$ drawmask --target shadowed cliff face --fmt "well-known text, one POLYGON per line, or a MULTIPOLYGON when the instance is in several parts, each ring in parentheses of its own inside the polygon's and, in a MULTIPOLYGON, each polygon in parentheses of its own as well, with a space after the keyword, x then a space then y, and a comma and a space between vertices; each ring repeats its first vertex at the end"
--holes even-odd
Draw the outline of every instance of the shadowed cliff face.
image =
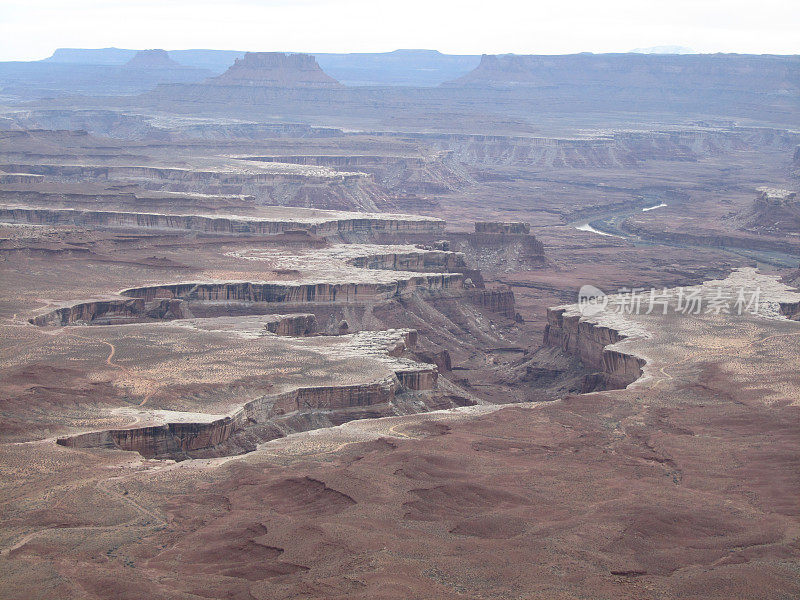
POLYGON ((40 225, 71 225, 120 228, 146 228, 188 230, 215 233, 223 233, 272 235, 302 231, 322 237, 331 237, 350 234, 368 236, 379 234, 435 234, 442 231, 444 223, 438 219, 392 218, 372 217, 366 214, 342 213, 339 219, 335 213, 330 213, 332 218, 293 219, 288 212, 285 219, 265 218, 242 218, 226 215, 215 216, 125 212, 34 208, 11 206, 0 206, 0 216, 4 221, 40 225))
POLYGON ((605 348, 626 339, 627 336, 612 328, 581 320, 581 315, 565 315, 565 309, 548 309, 548 323, 546 327, 543 341, 545 345, 558 347, 565 352, 579 357, 585 366, 596 371, 584 378, 582 393, 602 390, 624 388, 642 376, 642 369, 647 361, 632 354, 605 348))
MULTIPOLYGON (((343 338, 350 341, 344 350, 356 360, 366 355, 386 364, 385 376, 354 384, 303 386, 283 393, 260 396, 224 416, 189 414, 179 421, 141 427, 97 431, 59 438, 58 444, 73 448, 105 448, 135 451, 148 458, 166 458, 181 459, 238 454, 254 450, 257 444, 295 432, 330 426, 353 420, 457 406, 471 401, 450 398, 436 389, 439 373, 435 364, 417 362, 414 352, 418 337, 414 330, 392 330, 383 332, 370 332, 343 338)), ((283 327, 290 336, 297 332, 305 336, 309 315, 297 315, 267 323, 270 332, 283 327)))

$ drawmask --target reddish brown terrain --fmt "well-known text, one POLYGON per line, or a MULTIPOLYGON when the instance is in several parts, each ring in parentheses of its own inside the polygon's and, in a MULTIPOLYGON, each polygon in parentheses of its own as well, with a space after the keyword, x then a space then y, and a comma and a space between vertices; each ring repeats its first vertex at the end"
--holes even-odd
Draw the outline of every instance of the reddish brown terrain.
MULTIPOLYGON (((607 54, 601 63, 616 87, 592 103, 588 94, 609 82, 595 80, 593 58, 485 57, 474 72, 439 88, 351 88, 329 77, 309 55, 249 52, 222 74, 189 84, 173 81, 137 96, 56 98, 0 105, 0 455, 0 596, 6 598, 533 598, 550 599, 793 598, 800 596, 800 380, 797 373, 800 308, 797 146, 794 57, 691 59, 681 66, 682 77, 708 83, 689 98, 664 65, 607 54), (584 284, 613 295, 604 311, 585 313, 575 303, 584 284), (655 77, 670 94, 644 94, 655 77), (637 112, 624 112, 637 93, 645 99, 637 112), (757 82, 741 75, 756 64, 757 82), (564 80, 562 67, 584 75, 564 80), (769 110, 753 112, 755 97, 769 110), (702 306, 686 311, 687 296, 702 306)), ((151 51, 133 57, 131 69, 175 69, 166 53, 151 51)))

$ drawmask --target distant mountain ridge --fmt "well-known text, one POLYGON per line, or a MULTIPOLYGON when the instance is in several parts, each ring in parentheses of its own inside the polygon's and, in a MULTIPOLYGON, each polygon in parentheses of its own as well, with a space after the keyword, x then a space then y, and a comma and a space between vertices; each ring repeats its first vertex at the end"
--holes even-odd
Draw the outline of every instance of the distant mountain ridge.
POLYGON ((800 90, 800 56, 720 54, 693 54, 689 55, 624 53, 620 54, 600 54, 582 53, 567 55, 484 55, 476 69, 447 84, 451 86, 506 87, 578 86, 587 88, 598 87, 604 93, 638 90, 645 98, 652 89, 661 94, 673 90, 689 95, 703 91, 729 91, 733 90, 771 94, 797 94, 800 90))
MULTIPOLYGON (((443 54, 435 50, 415 49, 403 49, 382 53, 313 53, 321 69, 342 84, 350 86, 366 86, 375 85, 432 87, 456 78, 468 72, 479 64, 480 55, 453 55, 443 54)), ((123 65, 134 57, 137 50, 115 48, 93 49, 59 48, 49 57, 39 62, 51 64, 78 65, 103 65, 110 66, 123 65)), ((222 73, 245 55, 246 51, 197 49, 167 51, 169 58, 182 65, 209 70, 217 74, 222 73)))
MULTIPOLYGON (((261 115, 308 119, 324 114, 344 120, 347 116, 401 122, 441 113, 463 115, 466 124, 484 114, 489 121, 533 119, 532 115, 615 115, 629 113, 703 120, 711 116, 727 119, 747 118, 766 123, 797 124, 800 114, 800 56, 719 54, 659 54, 485 55, 481 57, 455 57, 424 50, 401 50, 389 53, 310 56, 305 54, 251 53, 234 60, 224 74, 190 67, 156 68, 156 62, 175 61, 176 52, 156 53, 143 63, 149 67, 132 69, 119 65, 95 65, 41 61, 26 63, 0 63, 0 96, 11 102, 63 95, 114 96, 142 94, 134 100, 110 99, 111 104, 143 105, 166 110, 214 113, 236 111, 244 118, 261 115)), ((125 56, 119 49, 103 49, 99 58, 117 60, 125 56)), ((75 59, 76 53, 55 53, 65 59, 75 59)), ((85 103, 97 105, 106 101, 95 99, 85 103)))
POLYGON ((630 51, 630 53, 649 54, 677 54, 681 55, 686 54, 700 54, 696 50, 682 46, 670 45, 662 45, 658 46, 655 46, 643 48, 636 48, 630 51))

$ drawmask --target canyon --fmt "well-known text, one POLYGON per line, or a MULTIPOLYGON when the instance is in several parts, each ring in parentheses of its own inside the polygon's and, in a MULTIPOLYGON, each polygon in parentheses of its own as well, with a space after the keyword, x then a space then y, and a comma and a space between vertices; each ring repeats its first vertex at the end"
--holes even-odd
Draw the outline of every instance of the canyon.
POLYGON ((0 454, 7 477, 0 483, 0 594, 5 598, 584 598, 652 600, 796 597, 800 505, 797 359, 800 313, 797 56, 593 54, 553 56, 457 56, 422 50, 358 55, 186 50, 61 49, 46 61, 0 65, 0 454))

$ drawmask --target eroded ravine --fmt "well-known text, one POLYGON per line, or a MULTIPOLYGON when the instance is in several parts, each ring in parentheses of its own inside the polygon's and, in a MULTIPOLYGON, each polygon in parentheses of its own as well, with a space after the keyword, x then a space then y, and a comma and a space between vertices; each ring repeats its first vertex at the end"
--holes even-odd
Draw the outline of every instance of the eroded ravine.
MULTIPOLYGON (((141 427, 98 430, 59 438, 58 443, 67 447, 132 449, 147 457, 178 459, 236 454, 253 450, 257 444, 293 432, 329 426, 352 420, 436 409, 476 403, 466 395, 443 393, 438 387, 439 364, 448 369, 450 357, 417 352, 417 335, 415 330, 362 331, 364 324, 355 315, 368 312, 374 306, 412 296, 465 300, 513 315, 513 295, 510 291, 484 290, 478 272, 478 285, 463 275, 471 272, 460 253, 401 246, 344 245, 332 247, 305 257, 293 252, 241 252, 239 259, 271 262, 271 266, 293 271, 297 261, 304 262, 305 277, 295 282, 198 282, 147 286, 123 290, 117 297, 91 300, 59 307, 29 319, 32 324, 44 327, 102 325, 115 328, 172 322, 194 328, 254 336, 268 343, 272 335, 314 341, 331 335, 338 343, 327 350, 356 361, 368 360, 383 365, 373 380, 368 372, 356 377, 357 383, 303 386, 299 381, 282 392, 258 396, 227 413, 215 414, 168 412, 141 427), (319 277, 327 271, 338 273, 320 282, 319 277), (505 293, 509 301, 491 302, 505 293), (250 321, 250 332, 240 325, 250 321)), ((123 369, 126 376, 135 376, 123 363, 106 361, 109 366, 123 369)), ((155 382, 140 407, 161 388, 155 382)), ((109 341, 97 340, 112 347, 112 358, 117 348, 109 341)), ((151 377, 138 376, 138 380, 154 381, 151 377)))

